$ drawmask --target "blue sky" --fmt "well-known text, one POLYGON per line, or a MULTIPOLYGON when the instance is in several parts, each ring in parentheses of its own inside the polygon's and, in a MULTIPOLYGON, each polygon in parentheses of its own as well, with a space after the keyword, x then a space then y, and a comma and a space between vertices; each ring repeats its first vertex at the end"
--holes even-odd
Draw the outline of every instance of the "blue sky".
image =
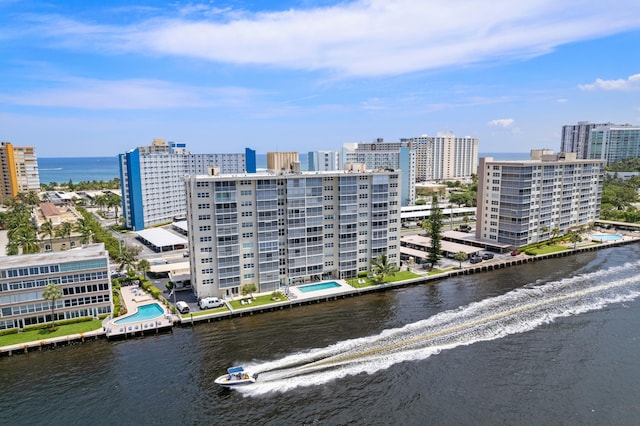
POLYGON ((386 141, 446 131, 479 138, 479 152, 526 152, 533 148, 559 149, 561 125, 584 121, 640 124, 640 3, 636 0, 592 1, 570 0, 448 0, 286 1, 134 2, 38 1, 0 0, 0 139, 21 146, 36 146, 38 156, 110 156, 150 143, 156 137, 185 143, 193 153, 242 152, 248 146, 260 152, 284 151, 338 150, 345 142, 368 142, 382 136, 386 141))

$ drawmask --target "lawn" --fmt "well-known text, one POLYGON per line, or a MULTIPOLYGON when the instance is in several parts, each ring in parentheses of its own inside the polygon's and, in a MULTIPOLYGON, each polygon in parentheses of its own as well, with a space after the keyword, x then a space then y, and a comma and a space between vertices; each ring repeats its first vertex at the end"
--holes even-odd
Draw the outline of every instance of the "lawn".
POLYGON ((34 341, 38 341, 49 338, 64 336, 75 334, 85 333, 91 331, 96 330, 102 327, 102 320, 94 320, 58 326, 56 327, 56 331, 50 332, 48 328, 41 329, 0 336, 0 346, 6 346, 34 341))
POLYGON ((192 315, 193 317, 216 313, 229 312, 229 311, 225 304, 225 306, 218 308, 201 310, 185 314, 181 314, 182 319, 183 318, 190 318, 192 315))
POLYGON ((536 255, 548 254, 551 253, 563 251, 568 250, 568 248, 564 246, 553 244, 555 245, 544 245, 535 247, 535 248, 531 247, 526 249, 527 252, 532 252, 536 255))
MULTIPOLYGON (((247 305, 248 304, 242 305, 240 300, 234 300, 229 302, 231 306, 234 310, 239 309, 248 308, 257 306, 266 305, 279 302, 285 301, 288 299, 284 295, 280 294, 279 297, 280 300, 272 300, 273 294, 269 294, 265 295, 261 295, 256 297, 252 299, 251 304, 247 305)), ((248 296, 242 299, 245 300, 249 298, 248 296)))
POLYGON ((402 281, 420 277, 420 275, 414 273, 409 271, 400 271, 391 276, 385 276, 383 281, 379 283, 376 279, 364 278, 352 278, 347 280, 348 284, 355 288, 361 288, 387 283, 402 281))

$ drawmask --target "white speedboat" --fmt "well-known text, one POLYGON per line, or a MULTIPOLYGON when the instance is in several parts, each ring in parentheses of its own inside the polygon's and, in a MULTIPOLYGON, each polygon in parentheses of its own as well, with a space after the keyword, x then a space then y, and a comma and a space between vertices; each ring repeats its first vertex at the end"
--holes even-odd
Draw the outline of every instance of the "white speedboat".
POLYGON ((242 366, 232 367, 227 369, 227 374, 218 377, 215 381, 216 384, 226 387, 234 387, 236 386, 254 383, 256 380, 256 375, 252 375, 245 372, 242 366))

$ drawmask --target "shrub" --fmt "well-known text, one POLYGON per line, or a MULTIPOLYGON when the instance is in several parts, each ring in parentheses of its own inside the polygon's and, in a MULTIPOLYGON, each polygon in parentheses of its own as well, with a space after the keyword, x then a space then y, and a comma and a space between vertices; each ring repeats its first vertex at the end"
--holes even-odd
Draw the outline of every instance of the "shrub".
POLYGON ((360 271, 362 272, 358 272, 357 275, 358 278, 366 278, 368 276, 368 272, 364 271, 360 271))
POLYGON ((20 331, 19 330, 18 328, 12 328, 10 329, 0 330, 0 336, 3 336, 12 334, 16 334, 20 331))

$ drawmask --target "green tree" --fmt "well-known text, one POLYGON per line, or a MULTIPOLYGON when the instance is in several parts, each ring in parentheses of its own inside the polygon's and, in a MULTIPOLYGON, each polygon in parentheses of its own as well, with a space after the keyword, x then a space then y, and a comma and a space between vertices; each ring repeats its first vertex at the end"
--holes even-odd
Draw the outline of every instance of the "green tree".
POLYGON ((467 206, 471 204, 468 193, 464 193, 456 192, 451 194, 449 199, 450 203, 457 205, 459 207, 463 206, 463 205, 467 206))
POLYGON ((241 287, 241 292, 242 296, 250 295, 253 299, 253 293, 257 291, 257 286, 253 283, 249 283, 244 285, 241 287))
POLYGON ((51 328, 55 328, 55 302, 62 297, 62 291, 60 287, 55 283, 51 282, 45 288, 43 292, 43 299, 51 301, 52 317, 52 324, 51 328))
POLYGON ((575 249, 578 242, 582 241, 582 239, 581 235, 577 232, 572 232, 569 236, 569 240, 574 244, 573 248, 575 249))
POLYGON ((114 208, 115 219, 117 220, 118 216, 118 208, 121 204, 121 197, 116 194, 109 192, 106 196, 106 200, 108 211, 112 208, 114 208))
POLYGON ((468 255, 463 251, 459 251, 454 255, 454 259, 458 261, 459 261, 459 266, 461 269, 461 265, 462 261, 466 261, 468 259, 468 255))
POLYGON ((385 276, 393 276, 401 269, 396 264, 391 263, 386 255, 379 255, 371 264, 372 270, 378 282, 383 282, 385 276))
POLYGON ((119 270, 126 270, 129 274, 129 272, 134 270, 137 262, 137 258, 136 258, 140 251, 140 249, 136 247, 123 244, 121 250, 119 258, 119 270))
POLYGON ((93 241, 93 229, 91 223, 83 218, 77 219, 77 221, 73 229, 76 233, 77 232, 81 234, 81 243, 86 244, 93 241))
POLYGON ((69 242, 69 248, 71 248, 71 236, 73 229, 73 225, 69 222, 63 222, 62 224, 56 227, 56 236, 62 238, 67 238, 69 242))
POLYGON ((51 248, 52 251, 53 249, 52 239, 54 238, 55 230, 50 219, 46 221, 40 226, 40 230, 39 232, 40 236, 45 237, 49 236, 49 244, 51 248))
POLYGON ((144 278, 147 279, 147 273, 150 269, 150 265, 149 261, 145 259, 142 259, 138 261, 137 266, 138 270, 142 271, 143 273, 144 278))
POLYGON ((431 213, 422 223, 423 229, 426 229, 426 234, 430 237, 431 243, 428 252, 427 261, 432 269, 438 263, 441 253, 441 231, 443 227, 443 216, 440 208, 437 202, 437 196, 434 195, 432 201, 432 206, 431 213))

